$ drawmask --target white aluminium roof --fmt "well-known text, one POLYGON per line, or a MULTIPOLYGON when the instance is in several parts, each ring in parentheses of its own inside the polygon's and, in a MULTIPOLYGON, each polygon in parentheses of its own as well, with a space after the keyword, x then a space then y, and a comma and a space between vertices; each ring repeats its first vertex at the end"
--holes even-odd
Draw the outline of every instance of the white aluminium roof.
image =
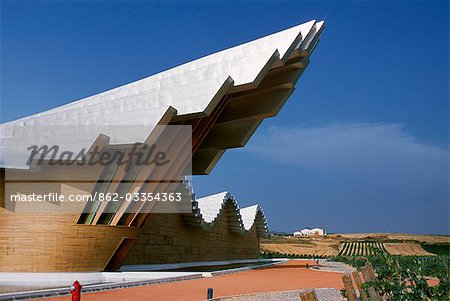
POLYGON ((258 206, 260 205, 254 205, 252 206, 251 206, 243 208, 240 209, 240 213, 242 218, 243 225, 246 230, 250 230, 252 227, 254 223, 257 216, 258 211, 261 210, 263 210, 258 206))
POLYGON ((324 23, 313 20, 288 29, 215 53, 134 82, 46 111, 0 125, 0 167, 28 168, 23 164, 29 155, 19 151, 33 144, 44 145, 59 145, 75 152, 83 148, 88 149, 99 135, 103 134, 111 138, 110 143, 115 144, 144 141, 150 132, 135 133, 113 130, 115 126, 126 126, 145 125, 151 127, 159 124, 168 111, 172 111, 178 116, 199 114, 207 116, 220 98, 226 93, 250 85, 257 86, 264 76, 264 70, 278 60, 284 63, 294 51, 312 51, 323 27, 324 23), (80 126, 81 129, 77 131, 75 145, 72 137, 69 144, 67 130, 62 126, 80 126), (92 130, 94 125, 104 125, 112 129, 92 130), (7 153, 6 149, 18 149, 7 153), (27 127, 36 127, 31 130, 26 130, 27 127))
POLYGON ((228 223, 235 223, 231 227, 240 231, 250 231, 254 226, 257 229, 258 235, 263 236, 268 233, 268 227, 264 212, 258 204, 243 208, 239 208, 237 201, 231 193, 226 191, 196 199, 198 206, 198 214, 200 215, 203 222, 209 224, 213 224, 216 220, 220 219, 221 215, 226 215, 229 220, 228 223), (236 219, 229 219, 233 214, 236 219))
POLYGON ((133 124, 144 116, 154 124, 158 124, 160 116, 171 106, 176 109, 178 115, 197 113, 205 111, 207 107, 222 85, 229 79, 237 86, 254 82, 261 71, 270 58, 275 54, 282 60, 288 57, 294 44, 306 41, 306 37, 314 25, 322 27, 323 23, 313 20, 296 26, 238 46, 215 53, 120 87, 104 92, 40 113, 23 118, 12 122, 18 124, 66 123, 70 121, 85 124, 114 124, 123 125, 129 122, 133 124))
POLYGON ((225 191, 226 192, 221 192, 216 194, 200 198, 196 200, 201 214, 204 221, 208 223, 212 223, 217 217, 219 215, 222 208, 227 200, 233 201, 237 208, 237 204, 234 199, 234 198, 230 193, 225 191))

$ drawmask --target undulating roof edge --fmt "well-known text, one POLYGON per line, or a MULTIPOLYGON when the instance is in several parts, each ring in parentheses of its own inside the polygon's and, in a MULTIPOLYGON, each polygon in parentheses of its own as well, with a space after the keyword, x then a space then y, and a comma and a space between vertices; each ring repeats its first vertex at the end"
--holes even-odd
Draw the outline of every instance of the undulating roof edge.
POLYGON ((255 228, 258 236, 263 237, 268 235, 269 231, 267 221, 263 210, 258 204, 242 208, 240 208, 234 196, 229 191, 225 191, 212 195, 203 197, 195 200, 192 213, 190 214, 184 214, 184 220, 195 226, 208 227, 214 226, 215 222, 224 217, 227 217, 228 226, 229 230, 239 233, 243 233, 248 232, 255 228))

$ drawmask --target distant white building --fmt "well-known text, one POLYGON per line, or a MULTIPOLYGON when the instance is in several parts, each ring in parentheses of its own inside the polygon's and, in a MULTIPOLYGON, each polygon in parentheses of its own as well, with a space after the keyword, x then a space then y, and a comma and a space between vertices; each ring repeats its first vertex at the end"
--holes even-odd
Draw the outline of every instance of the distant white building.
POLYGON ((314 228, 311 231, 313 236, 314 235, 321 235, 319 236, 325 235, 325 233, 324 229, 318 228, 314 228))
POLYGON ((293 235, 296 236, 309 236, 316 235, 320 236, 325 235, 325 230, 320 228, 314 228, 312 229, 306 228, 299 231, 294 232, 293 235))
POLYGON ((311 229, 307 228, 304 228, 306 229, 302 229, 300 232, 302 233, 302 236, 308 236, 312 235, 311 229))

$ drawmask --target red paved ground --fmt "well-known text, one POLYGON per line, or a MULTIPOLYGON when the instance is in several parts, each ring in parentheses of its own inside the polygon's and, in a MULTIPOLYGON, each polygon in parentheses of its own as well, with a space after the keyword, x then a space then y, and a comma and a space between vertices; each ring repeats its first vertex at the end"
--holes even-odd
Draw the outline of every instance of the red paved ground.
MULTIPOLYGON (((172 301, 181 300, 185 301, 192 300, 205 300, 207 288, 214 288, 214 297, 274 291, 278 291, 295 290, 309 288, 334 288, 339 289, 343 288, 342 283, 342 274, 331 272, 323 272, 307 269, 305 264, 314 265, 314 261, 289 261, 289 262, 266 268, 253 270, 215 277, 184 281, 157 285, 153 285, 137 287, 86 294, 82 296, 82 301, 92 301, 97 300, 101 301, 134 300, 168 300, 172 301)), ((65 297, 42 299, 46 301, 52 300, 57 301, 70 300, 69 296, 65 297)))

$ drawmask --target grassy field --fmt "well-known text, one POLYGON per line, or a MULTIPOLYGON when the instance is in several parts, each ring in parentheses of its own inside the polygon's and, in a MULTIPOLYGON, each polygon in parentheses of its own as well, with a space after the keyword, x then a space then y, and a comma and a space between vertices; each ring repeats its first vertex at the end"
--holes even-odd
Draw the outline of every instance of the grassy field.
POLYGON ((444 254, 450 250, 450 236, 426 235, 402 234, 360 233, 359 233, 357 234, 335 234, 324 236, 294 237, 290 236, 272 235, 270 238, 262 239, 260 243, 261 251, 265 253, 269 253, 286 254, 300 256, 313 256, 330 257, 339 255, 346 256, 368 256, 383 253, 387 253, 393 255, 408 255, 427 256, 440 255, 444 254))
POLYGON ((273 235, 268 239, 262 239, 260 244, 262 252, 269 252, 286 254, 310 256, 334 256, 338 254, 341 242, 333 238, 323 237, 286 237, 273 235))
POLYGON ((378 242, 408 242, 430 244, 450 244, 450 236, 446 235, 434 235, 412 234, 402 234, 370 233, 356 233, 352 234, 332 234, 327 236, 329 237, 338 239, 342 241, 350 240, 363 240, 367 241, 370 240, 374 240, 378 242))
POLYGON ((388 253, 392 255, 409 255, 430 256, 435 256, 436 254, 431 253, 424 250, 420 244, 414 243, 385 243, 384 245, 388 253))

